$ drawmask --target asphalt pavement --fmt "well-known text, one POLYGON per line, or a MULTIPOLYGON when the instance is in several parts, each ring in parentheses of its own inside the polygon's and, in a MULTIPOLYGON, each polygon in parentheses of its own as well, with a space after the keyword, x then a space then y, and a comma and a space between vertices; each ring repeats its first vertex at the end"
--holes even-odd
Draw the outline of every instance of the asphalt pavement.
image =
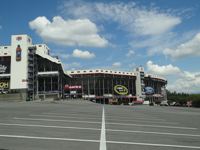
POLYGON ((74 150, 130 150, 134 149, 139 150, 177 150, 200 149, 200 109, 192 108, 156 106, 138 105, 134 106, 112 105, 104 105, 82 100, 66 100, 54 102, 50 101, 26 102, 0 102, 0 150, 67 150, 65 149, 74 150))

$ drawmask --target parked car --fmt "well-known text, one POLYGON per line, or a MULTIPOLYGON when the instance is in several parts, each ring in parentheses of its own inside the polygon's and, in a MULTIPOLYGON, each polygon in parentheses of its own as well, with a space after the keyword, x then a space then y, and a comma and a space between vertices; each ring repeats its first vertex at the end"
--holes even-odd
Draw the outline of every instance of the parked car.
POLYGON ((149 106, 154 106, 154 104, 155 103, 151 102, 150 101, 149 106))
POLYGON ((160 104, 160 106, 168 106, 170 105, 166 102, 168 101, 162 101, 160 104))
POLYGON ((0 89, 0 94, 7 94, 8 92, 9 91, 3 90, 5 89, 0 89))

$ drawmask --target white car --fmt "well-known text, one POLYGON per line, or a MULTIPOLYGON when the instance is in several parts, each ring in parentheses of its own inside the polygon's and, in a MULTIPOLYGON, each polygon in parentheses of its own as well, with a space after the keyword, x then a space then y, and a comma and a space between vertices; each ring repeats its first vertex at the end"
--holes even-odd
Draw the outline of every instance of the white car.
POLYGON ((168 106, 170 105, 166 102, 168 101, 162 101, 160 104, 160 106, 168 106))
POLYGON ((0 89, 0 94, 7 94, 9 92, 2 89, 0 89))

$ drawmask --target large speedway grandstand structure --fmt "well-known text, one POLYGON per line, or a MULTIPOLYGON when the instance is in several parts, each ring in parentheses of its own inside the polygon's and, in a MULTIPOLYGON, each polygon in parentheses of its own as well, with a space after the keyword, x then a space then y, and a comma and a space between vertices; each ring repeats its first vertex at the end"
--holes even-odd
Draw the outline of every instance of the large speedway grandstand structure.
POLYGON ((166 99, 166 88, 167 80, 156 75, 144 73, 144 69, 141 67, 136 68, 133 72, 129 72, 110 70, 101 69, 85 70, 65 71, 58 57, 50 55, 50 49, 44 44, 33 44, 31 38, 27 35, 11 35, 11 45, 7 46, 0 46, 0 99, 3 100, 13 99, 28 100, 32 100, 52 98, 57 99, 74 98, 81 98, 95 101, 101 103, 109 103, 114 101, 119 103, 136 102, 140 102, 144 100, 159 102, 166 99), (144 89, 147 87, 153 90, 149 92, 144 89))

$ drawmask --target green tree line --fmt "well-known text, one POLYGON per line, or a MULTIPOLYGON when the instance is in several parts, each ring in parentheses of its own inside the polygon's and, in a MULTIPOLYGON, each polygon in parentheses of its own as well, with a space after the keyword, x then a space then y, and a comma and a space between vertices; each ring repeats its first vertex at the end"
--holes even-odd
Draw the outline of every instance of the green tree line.
POLYGON ((200 94, 194 94, 180 93, 167 91, 167 98, 169 103, 174 102, 178 103, 183 106, 184 105, 186 105, 188 101, 192 101, 192 106, 195 107, 200 107, 200 94))

